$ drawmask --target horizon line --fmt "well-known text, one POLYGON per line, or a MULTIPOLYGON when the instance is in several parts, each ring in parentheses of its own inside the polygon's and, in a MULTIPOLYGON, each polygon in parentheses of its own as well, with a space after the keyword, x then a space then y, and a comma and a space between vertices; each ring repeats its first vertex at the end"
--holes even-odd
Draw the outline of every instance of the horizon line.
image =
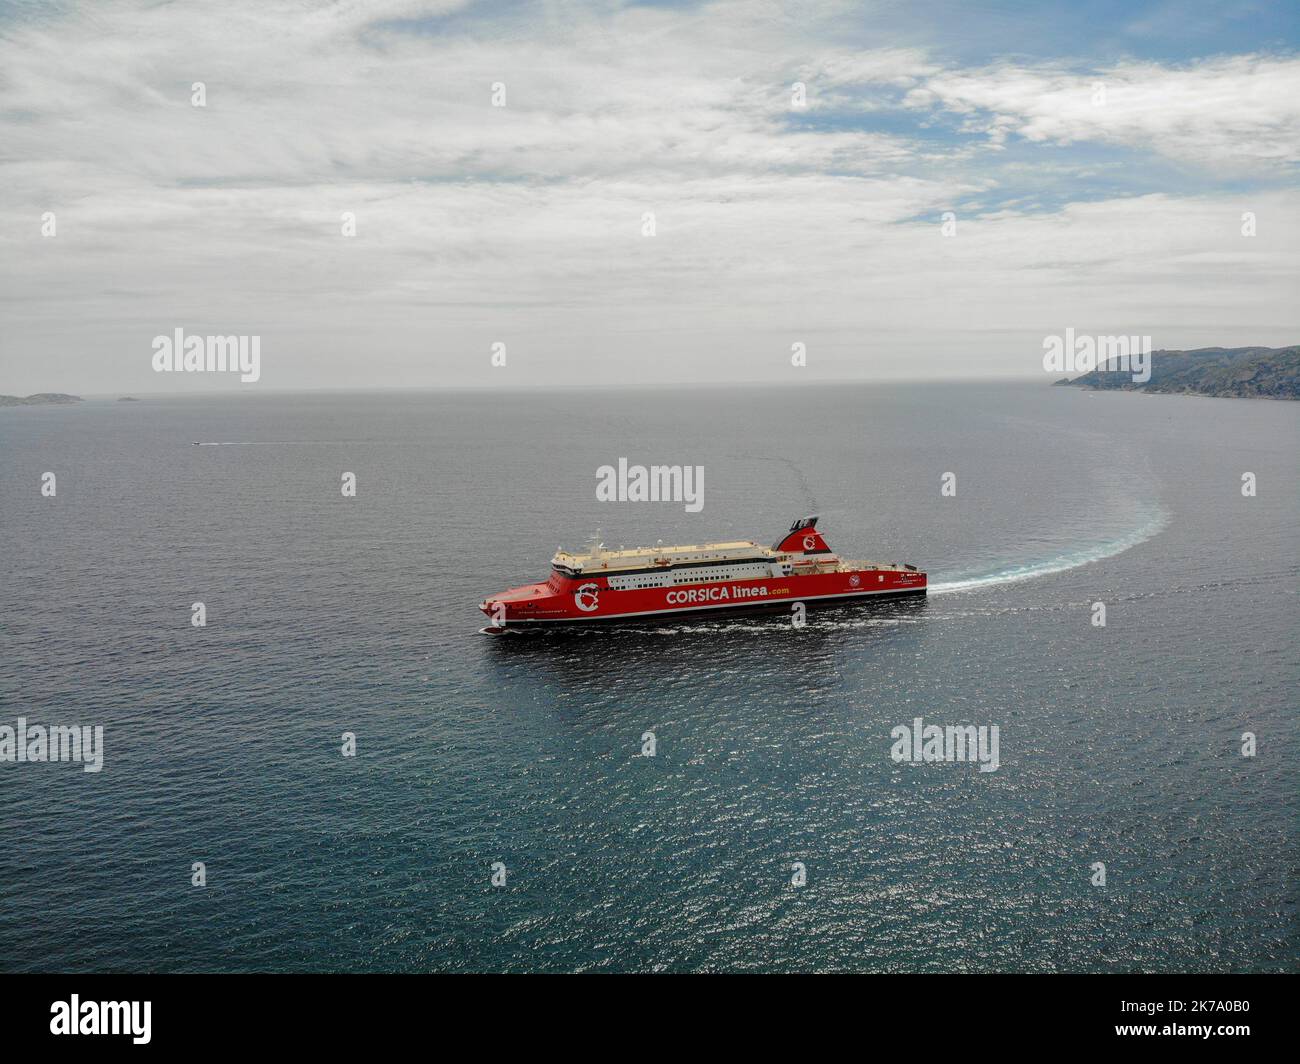
MULTIPOLYGON (((534 392, 681 390, 695 388, 763 389, 791 387, 789 382, 716 380, 670 381, 614 383, 514 384, 497 386, 477 383, 437 385, 347 386, 197 389, 188 391, 137 391, 75 393, 46 388, 24 394, 0 392, 0 395, 18 398, 44 394, 72 395, 83 400, 136 398, 193 398, 246 395, 367 394, 465 392, 534 392)), ((1061 377, 1052 374, 1052 380, 1044 380, 1045 375, 987 376, 965 377, 867 378, 817 378, 798 387, 857 385, 1011 383, 1037 383, 1052 384, 1061 377)))

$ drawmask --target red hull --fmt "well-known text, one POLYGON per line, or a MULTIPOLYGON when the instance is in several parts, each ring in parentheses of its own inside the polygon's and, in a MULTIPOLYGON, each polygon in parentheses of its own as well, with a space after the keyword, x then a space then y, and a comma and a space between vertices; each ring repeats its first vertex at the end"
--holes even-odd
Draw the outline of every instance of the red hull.
POLYGON ((604 575, 558 579, 519 587, 494 595, 480 607, 496 625, 538 624, 597 621, 733 609, 788 608, 795 602, 815 603, 908 594, 925 594, 927 585, 926 573, 865 569, 751 580, 725 580, 697 584, 635 589, 613 589, 604 575))

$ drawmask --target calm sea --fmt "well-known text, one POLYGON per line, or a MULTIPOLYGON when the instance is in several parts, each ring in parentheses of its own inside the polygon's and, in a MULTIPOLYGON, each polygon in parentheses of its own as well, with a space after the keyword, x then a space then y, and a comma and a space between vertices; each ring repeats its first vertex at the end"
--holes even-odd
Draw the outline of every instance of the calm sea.
POLYGON ((104 769, 96 775, 74 764, 0 764, 0 967, 12 971, 481 971, 485 970, 1274 971, 1300 968, 1297 719, 1300 404, 1078 392, 1044 385, 904 385, 783 389, 485 394, 252 395, 0 410, 0 723, 103 725, 104 769), (795 517, 816 512, 831 546, 849 557, 916 563, 932 574, 928 600, 814 612, 802 630, 780 616, 562 633, 480 635, 484 594, 545 576, 551 552, 598 535, 608 545, 777 537, 795 517), (894 763, 890 730, 914 721, 1000 727, 1000 766, 894 763), (705 466, 705 505, 596 502, 596 469, 618 461, 705 466), (57 474, 57 496, 41 496, 43 472, 57 474), (356 473, 356 498, 341 495, 342 473, 356 473), (342 733, 356 734, 356 757, 341 756, 342 733), (956 496, 940 495, 942 474, 955 473, 956 496), (205 863, 206 887, 191 886, 193 863, 205 863), (650 730, 657 754, 638 756, 650 730))

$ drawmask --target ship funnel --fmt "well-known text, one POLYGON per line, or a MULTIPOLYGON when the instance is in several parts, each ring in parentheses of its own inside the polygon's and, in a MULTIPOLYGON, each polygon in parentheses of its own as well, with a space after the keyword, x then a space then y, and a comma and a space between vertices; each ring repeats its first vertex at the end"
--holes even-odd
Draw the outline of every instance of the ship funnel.
POLYGON ((795 520, 792 524, 788 533, 772 546, 775 551, 794 553, 812 553, 817 554, 830 553, 830 549, 816 528, 818 515, 811 515, 795 520))

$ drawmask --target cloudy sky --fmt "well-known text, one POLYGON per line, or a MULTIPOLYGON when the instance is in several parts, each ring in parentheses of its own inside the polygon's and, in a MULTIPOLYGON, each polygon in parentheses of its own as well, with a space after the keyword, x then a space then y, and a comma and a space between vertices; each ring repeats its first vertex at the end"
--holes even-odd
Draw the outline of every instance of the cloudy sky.
POLYGON ((152 337, 174 331, 261 336, 263 389, 608 384, 684 381, 1040 376, 1044 336, 1065 331, 1146 335, 1165 347, 1300 343, 1300 5, 1264 2, 858 3, 756 0, 705 3, 229 0, 220 3, 0 3, 0 392, 138 393, 212 387, 213 381, 152 373, 152 337), (493 342, 506 343, 507 367, 490 367, 493 342), (807 368, 789 366, 794 342, 806 344, 807 368), (1253 212, 1257 236, 1242 236, 1244 212, 1253 212), (207 106, 193 106, 194 82, 203 82, 207 106), (342 235, 344 212, 355 215, 356 236, 342 235))

